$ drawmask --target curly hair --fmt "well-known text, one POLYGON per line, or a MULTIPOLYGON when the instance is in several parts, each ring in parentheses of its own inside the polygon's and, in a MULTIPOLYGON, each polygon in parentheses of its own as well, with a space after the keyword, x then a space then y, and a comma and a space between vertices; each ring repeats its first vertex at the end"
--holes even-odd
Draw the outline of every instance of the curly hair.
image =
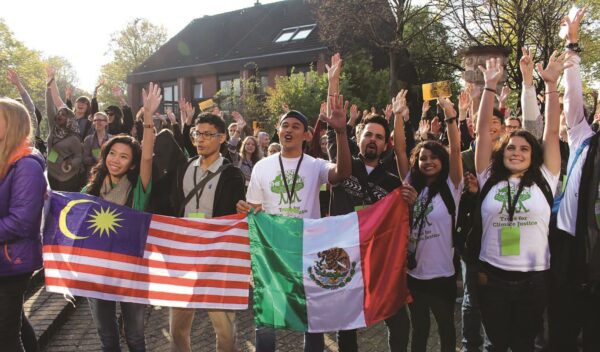
POLYGON ((132 156, 132 162, 133 168, 127 171, 126 177, 127 177, 132 185, 136 183, 140 173, 140 165, 142 152, 140 143, 133 137, 125 135, 118 135, 107 141, 102 147, 101 154, 97 164, 92 168, 89 180, 86 186, 86 191, 87 193, 98 197, 104 180, 109 173, 106 163, 107 156, 113 146, 118 143, 127 145, 131 148, 132 156))
POLYGON ((511 176, 511 173, 504 164, 504 153, 511 138, 518 137, 524 138, 531 148, 531 164, 525 172, 521 179, 522 184, 527 187, 532 186, 534 182, 539 184, 544 179, 540 169, 544 161, 542 147, 535 137, 530 132, 523 130, 516 130, 502 137, 496 146, 492 154, 492 160, 490 166, 490 178, 488 182, 495 184, 501 181, 506 180, 511 176))
POLYGON ((444 145, 437 141, 428 140, 417 144, 411 153, 410 158, 410 182, 419 194, 427 185, 426 182, 427 181, 426 177, 419 168, 419 156, 422 149, 427 149, 441 161, 441 171, 436 177, 435 181, 429 186, 430 191, 428 197, 433 198, 440 190, 442 186, 447 180, 449 172, 449 154, 448 150, 444 145))

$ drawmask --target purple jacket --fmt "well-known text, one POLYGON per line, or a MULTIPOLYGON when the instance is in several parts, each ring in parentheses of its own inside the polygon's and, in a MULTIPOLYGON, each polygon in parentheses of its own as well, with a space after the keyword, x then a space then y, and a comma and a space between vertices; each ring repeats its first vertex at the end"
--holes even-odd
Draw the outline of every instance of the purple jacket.
POLYGON ((12 165, 4 179, 0 180, 0 276, 11 276, 31 272, 42 267, 42 246, 40 226, 47 184, 44 174, 45 163, 43 157, 38 154, 33 154, 20 159, 12 165))

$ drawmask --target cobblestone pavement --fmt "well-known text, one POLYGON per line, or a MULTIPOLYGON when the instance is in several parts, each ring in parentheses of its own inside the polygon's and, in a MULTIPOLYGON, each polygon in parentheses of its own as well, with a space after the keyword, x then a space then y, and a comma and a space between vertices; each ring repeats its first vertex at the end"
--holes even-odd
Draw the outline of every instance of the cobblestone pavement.
MULTIPOLYGON (((93 352, 100 351, 99 342, 86 299, 82 299, 69 319, 51 339, 45 351, 50 352, 79 351, 93 352)), ((169 351, 168 308, 147 306, 146 315, 146 340, 148 351, 169 351)), ((192 351, 215 351, 215 338, 211 323, 206 313, 201 310, 197 310, 192 330, 192 351)), ((386 339, 387 335, 385 325, 381 323, 369 328, 358 331, 359 347, 361 352, 382 352, 387 351, 386 339)), ((239 351, 254 352, 254 327, 251 309, 237 314, 237 325, 238 329, 237 338, 239 351)), ((280 330, 277 335, 277 351, 282 352, 303 351, 303 333, 280 330)), ((428 351, 439 351, 437 328, 432 317, 432 323, 428 351)), ((334 334, 325 335, 326 352, 338 352, 334 334)), ((460 336, 460 304, 456 303, 456 318, 457 336, 460 336)), ((124 352, 128 350, 122 338, 122 348, 124 352)))

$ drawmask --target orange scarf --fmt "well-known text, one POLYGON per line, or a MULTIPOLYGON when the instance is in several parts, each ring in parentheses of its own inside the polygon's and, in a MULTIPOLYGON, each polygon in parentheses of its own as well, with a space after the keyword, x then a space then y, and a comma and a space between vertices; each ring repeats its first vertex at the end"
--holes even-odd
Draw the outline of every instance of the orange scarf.
POLYGON ((33 151, 28 140, 25 140, 10 156, 8 161, 8 165, 12 165, 13 164, 22 158, 26 156, 31 155, 33 151))

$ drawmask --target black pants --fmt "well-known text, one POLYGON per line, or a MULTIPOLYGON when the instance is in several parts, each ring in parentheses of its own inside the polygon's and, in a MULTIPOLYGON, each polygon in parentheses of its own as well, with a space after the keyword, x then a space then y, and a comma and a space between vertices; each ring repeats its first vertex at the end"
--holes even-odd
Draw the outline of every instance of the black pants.
POLYGON ((560 287, 553 287, 550 293, 550 301, 548 309, 549 323, 549 340, 550 351, 563 352, 574 352, 578 351, 577 342, 578 335, 583 331, 583 352, 593 352, 600 351, 600 287, 576 287, 572 285, 560 287))
MULTIPOLYGON (((394 316, 384 320, 388 330, 388 344, 390 352, 406 352, 408 347, 408 341, 410 325, 408 314, 406 306, 403 306, 394 316)), ((337 331, 337 337, 338 347, 340 352, 357 352, 358 350, 357 336, 356 329, 352 330, 337 331)))
POLYGON ((512 352, 529 352, 534 351, 535 339, 537 332, 541 331, 543 314, 548 302, 548 287, 549 271, 544 271, 533 273, 525 279, 514 281, 509 281, 501 279, 496 275, 484 269, 480 269, 479 278, 479 300, 482 319, 487 335, 493 346, 489 351, 507 351, 509 347, 512 352))
POLYGON ((37 342, 35 338, 35 333, 29 322, 25 316, 23 310, 24 295, 27 289, 31 277, 31 273, 8 277, 0 277, 0 349, 3 351, 15 351, 19 352, 24 351, 30 352, 37 351, 37 342))
POLYGON ((428 280, 422 280, 416 279, 408 275, 408 286, 414 301, 409 305, 412 328, 411 352, 425 352, 430 330, 430 309, 433 314, 439 329, 441 352, 454 352, 456 344, 456 334, 454 324, 454 309, 456 298, 456 280, 455 276, 444 278, 436 278, 428 280))

